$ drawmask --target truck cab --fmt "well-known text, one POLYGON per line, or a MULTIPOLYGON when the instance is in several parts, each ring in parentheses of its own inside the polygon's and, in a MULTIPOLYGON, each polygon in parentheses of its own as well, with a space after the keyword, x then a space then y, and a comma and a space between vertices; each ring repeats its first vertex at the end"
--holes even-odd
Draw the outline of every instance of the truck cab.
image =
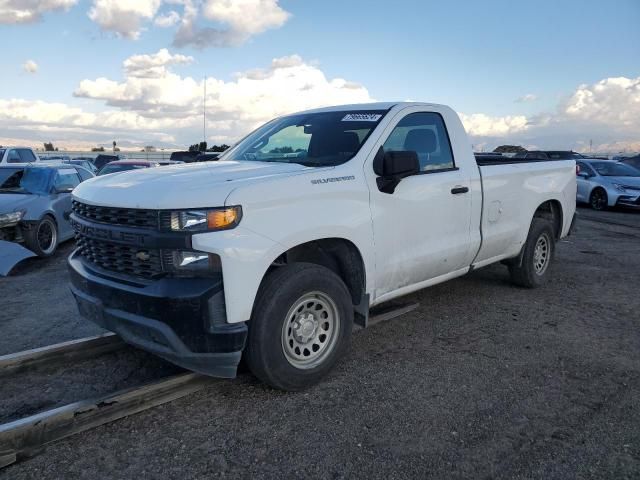
POLYGON ((495 262, 504 262, 515 285, 537 287, 547 279, 557 240, 568 235, 575 210, 575 161, 510 159, 484 165, 474 157, 462 123, 450 107, 425 103, 377 103, 316 109, 278 118, 259 128, 213 162, 170 166, 103 177, 85 182, 75 190, 72 218, 79 245, 69 260, 73 292, 82 314, 132 343, 187 368, 214 376, 233 377, 242 355, 256 376, 278 389, 300 390, 322 379, 346 350, 354 322, 366 327, 369 308, 495 262))

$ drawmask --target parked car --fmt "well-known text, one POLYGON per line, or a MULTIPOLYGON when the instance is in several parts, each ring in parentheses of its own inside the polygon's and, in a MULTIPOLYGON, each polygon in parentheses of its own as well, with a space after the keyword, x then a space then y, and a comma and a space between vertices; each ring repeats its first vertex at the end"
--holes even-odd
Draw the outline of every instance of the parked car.
POLYGON ((93 173, 79 166, 59 164, 41 164, 0 166, 0 240, 23 243, 38 256, 47 257, 54 253, 59 243, 72 237, 74 233, 68 219, 71 211, 71 191, 84 180, 94 177, 93 173))
POLYGON ((195 162, 197 162, 216 161, 220 157, 221 153, 212 153, 209 152, 205 153, 201 153, 195 157, 195 162))
POLYGON ((370 307, 465 274, 473 269, 498 262, 508 265, 513 283, 526 287, 538 287, 548 278, 557 240, 569 234, 575 210, 576 161, 516 161, 507 165, 478 165, 458 114, 447 106, 419 103, 377 103, 323 108, 281 117, 256 130, 225 153, 222 160, 183 168, 159 168, 150 175, 142 170, 97 178, 76 188, 71 219, 78 236, 78 248, 69 258, 71 288, 82 315, 133 344, 187 368, 213 376, 233 377, 243 353, 250 369, 267 384, 286 390, 300 390, 321 380, 347 349, 353 324, 367 326, 370 307))
POLYGON ((0 147, 0 165, 26 163, 31 163, 40 161, 40 157, 34 152, 34 150, 28 147, 0 147))
POLYGON ((156 167, 161 165, 157 162, 153 161, 139 160, 124 160, 120 161, 116 161, 110 162, 98 171, 97 175, 100 176, 114 173, 127 171, 132 170, 156 167))
POLYGON ((98 171, 93 162, 92 159, 89 159, 80 157, 78 158, 74 158, 70 160, 62 162, 74 165, 78 165, 90 171, 95 175, 98 171))
POLYGON ((544 151, 548 158, 556 160, 578 160, 588 158, 582 154, 572 151, 544 151))
POLYGON ((58 161, 67 162, 71 160, 71 157, 67 155, 44 155, 40 158, 45 161, 58 161))
POLYGON ((182 161, 188 163, 194 162, 196 158, 200 153, 199 151, 178 151, 176 152, 172 152, 170 156, 170 160, 175 161, 182 161))
POLYGON ((603 210, 617 205, 634 206, 640 206, 640 170, 622 162, 607 160, 584 160, 577 161, 577 202, 588 203, 594 210, 603 210))
POLYGON ((539 151, 529 151, 515 154, 512 158, 518 159, 537 160, 549 160, 549 156, 545 152, 539 151))
POLYGON ((102 169, 106 164, 115 161, 126 160, 125 156, 118 154, 98 154, 93 161, 95 166, 98 171, 102 169))
POLYGON ((633 167, 637 169, 640 169, 640 155, 634 155, 636 156, 627 157, 620 160, 620 162, 633 167))

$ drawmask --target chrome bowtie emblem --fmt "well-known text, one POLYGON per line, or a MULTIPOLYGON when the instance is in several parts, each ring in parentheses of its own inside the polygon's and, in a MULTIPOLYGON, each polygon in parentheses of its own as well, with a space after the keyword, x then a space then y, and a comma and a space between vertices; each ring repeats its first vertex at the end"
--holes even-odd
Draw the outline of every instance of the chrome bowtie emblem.
POLYGON ((138 260, 143 261, 147 261, 150 259, 150 255, 148 252, 144 251, 138 251, 135 255, 138 260))

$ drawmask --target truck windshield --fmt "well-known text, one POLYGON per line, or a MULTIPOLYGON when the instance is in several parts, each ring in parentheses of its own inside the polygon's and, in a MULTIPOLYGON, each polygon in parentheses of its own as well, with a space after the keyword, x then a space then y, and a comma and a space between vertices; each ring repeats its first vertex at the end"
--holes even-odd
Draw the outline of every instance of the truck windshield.
POLYGON ((252 161, 294 163, 315 167, 340 165, 355 156, 364 142, 386 114, 385 110, 373 111, 338 111, 302 114, 289 116, 274 120, 259 128, 222 156, 219 160, 252 161))
POLYGON ((0 169, 0 193, 37 194, 47 194, 51 171, 44 168, 6 168, 0 169))
POLYGON ((590 163, 600 175, 605 176, 619 176, 640 177, 640 170, 630 166, 621 163, 617 163, 609 161, 603 161, 605 162, 590 163))

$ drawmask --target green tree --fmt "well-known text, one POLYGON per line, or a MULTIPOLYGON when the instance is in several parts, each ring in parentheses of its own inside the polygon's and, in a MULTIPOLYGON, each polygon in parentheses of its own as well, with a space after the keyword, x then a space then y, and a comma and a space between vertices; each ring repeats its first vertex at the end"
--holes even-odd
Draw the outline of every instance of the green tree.
POLYGON ((52 142, 46 143, 45 141, 44 146, 44 150, 47 151, 55 151, 56 149, 54 147, 52 142))

